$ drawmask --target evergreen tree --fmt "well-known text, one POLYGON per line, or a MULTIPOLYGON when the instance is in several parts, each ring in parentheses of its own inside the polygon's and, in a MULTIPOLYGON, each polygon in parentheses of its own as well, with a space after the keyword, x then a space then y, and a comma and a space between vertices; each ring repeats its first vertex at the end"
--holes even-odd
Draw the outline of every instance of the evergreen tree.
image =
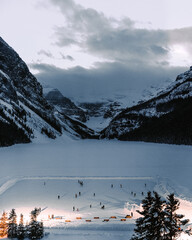
POLYGON ((185 225, 190 220, 181 220, 185 216, 181 214, 176 214, 176 210, 178 210, 180 204, 178 199, 175 199, 174 194, 171 194, 167 196, 168 202, 162 201, 161 198, 157 192, 153 192, 154 196, 152 196, 151 192, 148 192, 147 196, 142 202, 143 207, 143 211, 136 211, 143 216, 136 220, 136 228, 134 229, 135 233, 131 240, 175 240, 180 235, 182 231, 181 227, 185 225))
POLYGON ((44 235, 44 229, 43 222, 40 222, 39 225, 37 233, 37 238, 39 239, 43 237, 44 235))
POLYGON ((143 211, 138 211, 138 210, 136 211, 144 217, 141 217, 136 220, 136 228, 134 229, 135 233, 132 238, 132 240, 153 240, 153 231, 152 227, 153 221, 153 217, 150 211, 151 208, 154 201, 154 199, 151 193, 152 192, 148 192, 146 198, 142 200, 142 203, 143 211))
POLYGON ((166 216, 165 217, 166 231, 165 235, 165 239, 168 240, 176 239, 180 235, 182 231, 181 230, 182 225, 185 225, 190 220, 180 220, 185 216, 181 214, 177 214, 176 212, 179 208, 180 203, 178 199, 175 198, 174 194, 170 194, 167 198, 168 201, 166 205, 165 212, 166 216))
POLYGON ((12 209, 9 215, 8 228, 8 238, 16 238, 17 236, 17 216, 15 210, 16 209, 12 209))
POLYGON ((40 213, 41 210, 36 208, 32 211, 31 212, 31 220, 28 228, 29 236, 30 239, 39 239, 43 237, 43 226, 41 222, 40 224, 37 220, 37 217, 40 213))
POLYGON ((18 227, 17 234, 17 238, 20 239, 24 239, 25 235, 25 230, 23 218, 23 216, 21 213, 20 217, 20 221, 18 227))
POLYGON ((151 224, 152 232, 152 239, 155 240, 162 240, 164 235, 165 229, 165 225, 164 220, 165 214, 164 209, 165 205, 165 201, 162 201, 161 198, 157 192, 153 192, 154 194, 154 201, 151 207, 150 212, 152 216, 152 220, 153 219, 151 224))
POLYGON ((30 238, 29 235, 30 237, 30 226, 28 221, 27 220, 25 227, 25 237, 30 238))
POLYGON ((134 229, 135 233, 132 238, 132 240, 162 240, 163 238, 165 226, 164 225, 164 214, 165 216, 163 209, 165 204, 164 200, 163 202, 158 194, 159 193, 154 192, 153 191, 154 195, 153 197, 151 192, 148 192, 146 197, 142 202, 143 211, 138 211, 136 212, 140 213, 143 217, 137 219, 136 222, 136 228, 134 229))
POLYGON ((2 217, 0 219, 0 238, 5 237, 7 236, 8 228, 8 222, 7 213, 5 212, 3 212, 2 217))

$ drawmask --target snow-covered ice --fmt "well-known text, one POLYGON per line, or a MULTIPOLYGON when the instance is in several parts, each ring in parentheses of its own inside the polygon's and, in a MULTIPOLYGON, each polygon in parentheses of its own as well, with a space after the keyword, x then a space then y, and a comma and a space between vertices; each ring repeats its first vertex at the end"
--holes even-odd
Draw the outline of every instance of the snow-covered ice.
MULTIPOLYGON (((192 207, 191 168, 192 146, 182 146, 136 142, 103 141, 91 140, 79 140, 79 141, 61 137, 55 140, 50 140, 28 144, 21 144, 6 148, 0 148, 0 159, 1 163, 0 174, 0 211, 6 210, 8 211, 12 208, 16 208, 17 213, 23 212, 26 218, 31 210, 35 207, 40 207, 44 209, 39 217, 45 221, 46 231, 51 233, 44 238, 49 240, 72 239, 89 239, 93 240, 98 239, 130 239, 133 232, 135 218, 138 216, 135 211, 140 205, 143 191, 145 195, 148 190, 157 191, 164 197, 169 193, 174 192, 181 202, 181 212, 192 221, 191 211, 192 207), (124 223, 119 220, 132 212, 131 211, 135 212, 133 218, 129 219, 124 223), (48 220, 48 215, 52 215, 64 218, 48 220), (110 219, 109 222, 103 222, 103 219, 108 219, 112 216, 116 216, 118 219, 110 219), (83 188, 78 184, 78 180, 82 180, 84 184, 83 188), (100 203, 105 205, 105 209, 101 210, 100 203), (135 197, 131 194, 131 190, 136 193, 135 197), (77 215, 83 218, 80 220, 76 219, 77 215), (89 218, 92 222, 84 222, 89 218), (64 220, 72 220, 68 224, 64 220), (75 206, 75 211, 72 210, 73 206, 75 206), (99 219, 94 219, 94 217, 99 217, 99 219), (145 188, 144 183, 148 186, 145 188)), ((187 237, 180 239, 190 239, 188 235, 187 237)))
POLYGON ((0 172, 1 178, 8 175, 12 177, 23 176, 140 176, 155 176, 166 177, 170 179, 175 183, 187 187, 191 185, 192 147, 190 146, 182 146, 162 144, 135 142, 106 141, 88 140, 82 140, 78 141, 69 139, 66 136, 66 139, 59 138, 55 140, 51 140, 47 142, 15 145, 8 148, 0 148, 1 164, 0 172))

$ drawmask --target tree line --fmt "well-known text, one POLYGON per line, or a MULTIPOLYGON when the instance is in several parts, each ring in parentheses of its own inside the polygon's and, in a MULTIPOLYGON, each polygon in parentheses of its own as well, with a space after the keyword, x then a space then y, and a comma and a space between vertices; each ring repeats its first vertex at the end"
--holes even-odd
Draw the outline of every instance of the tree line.
POLYGON ((142 201, 142 211, 136 210, 142 216, 136 220, 136 225, 133 236, 132 236, 131 240, 174 240, 178 238, 182 232, 188 232, 183 230, 183 226, 187 224, 190 221, 187 219, 183 219, 184 215, 175 213, 179 208, 180 203, 178 199, 175 198, 174 194, 168 195, 166 200, 162 200, 157 192, 148 192, 146 197, 142 201))
POLYGON ((12 209, 9 214, 9 216, 8 217, 6 212, 3 212, 2 216, 0 219, 0 238, 7 237, 12 239, 13 238, 22 239, 26 238, 33 239, 41 239, 44 235, 44 227, 42 222, 38 222, 37 219, 38 215, 40 214, 41 210, 40 208, 36 208, 30 212, 30 220, 29 224, 24 224, 23 214, 20 215, 19 225, 17 222, 17 216, 15 210, 16 209, 12 209))

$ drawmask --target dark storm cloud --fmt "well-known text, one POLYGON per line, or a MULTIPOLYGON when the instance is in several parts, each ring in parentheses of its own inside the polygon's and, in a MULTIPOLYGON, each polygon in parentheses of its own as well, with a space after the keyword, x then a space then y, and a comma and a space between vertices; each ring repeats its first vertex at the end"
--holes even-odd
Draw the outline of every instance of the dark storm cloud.
POLYGON ((51 85, 61 90, 65 96, 77 98, 76 97, 80 96, 94 96, 97 98, 100 96, 110 96, 114 94, 118 91, 121 92, 125 92, 131 88, 143 89, 151 85, 159 82, 168 78, 175 78, 177 74, 185 70, 184 68, 171 68, 164 65, 159 65, 159 67, 150 68, 150 67, 139 65, 141 66, 132 65, 128 66, 124 64, 115 62, 117 63, 98 63, 96 68, 87 69, 80 67, 76 67, 68 69, 64 69, 58 68, 52 65, 44 64, 33 64, 30 66, 41 73, 35 75, 41 83, 51 85))

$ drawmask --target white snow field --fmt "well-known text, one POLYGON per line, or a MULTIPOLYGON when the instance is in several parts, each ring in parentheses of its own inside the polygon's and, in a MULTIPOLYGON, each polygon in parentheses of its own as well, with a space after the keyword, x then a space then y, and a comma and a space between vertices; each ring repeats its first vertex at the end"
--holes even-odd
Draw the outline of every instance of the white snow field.
MULTIPOLYGON (((140 204, 143 197, 142 192, 146 195, 146 192, 155 190, 164 198, 170 193, 174 192, 181 202, 180 212, 184 214, 192 223, 192 183, 191 178, 192 160, 192 147, 138 142, 101 141, 93 140, 73 140, 61 137, 55 140, 50 140, 28 144, 23 144, 5 148, 0 148, 0 208, 1 212, 5 210, 9 212, 11 208, 15 208, 18 215, 22 212, 27 222, 29 219, 29 212, 35 207, 41 207, 42 211, 39 217, 40 220, 43 220, 48 234, 44 239, 53 240, 71 240, 75 239, 84 240, 103 240, 130 239, 133 233, 135 219, 139 216, 135 210, 140 208, 140 204), (130 214, 133 213, 133 218, 129 218, 124 221, 120 221, 130 214), (83 187, 78 182, 78 180, 83 181, 83 187), (49 219, 48 217, 54 215, 54 219, 49 219), (104 219, 109 219, 109 222, 103 222, 104 219), (105 210, 100 208, 105 204, 105 210), (117 218, 109 218, 114 215, 117 218), (94 217, 99 217, 99 219, 94 219, 94 217), (91 222, 86 222, 86 220, 91 220, 91 222), (78 217, 82 219, 75 219, 78 217)), ((189 235, 182 235, 179 239, 192 239, 189 235)))

